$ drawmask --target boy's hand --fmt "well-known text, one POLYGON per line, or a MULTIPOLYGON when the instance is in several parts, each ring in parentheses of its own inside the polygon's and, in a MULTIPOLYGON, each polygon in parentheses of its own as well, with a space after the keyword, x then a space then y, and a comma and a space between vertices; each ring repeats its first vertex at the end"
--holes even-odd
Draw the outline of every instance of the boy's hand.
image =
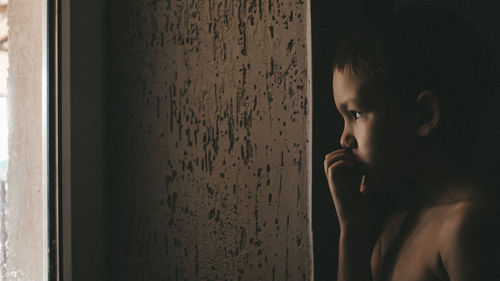
POLYGON ((335 206, 341 229, 346 231, 346 228, 353 228, 360 231, 363 230, 369 231, 374 219, 374 209, 368 198, 364 193, 365 190, 363 174, 351 150, 347 149, 339 149, 326 155, 324 163, 325 173, 327 177, 330 190, 335 206))

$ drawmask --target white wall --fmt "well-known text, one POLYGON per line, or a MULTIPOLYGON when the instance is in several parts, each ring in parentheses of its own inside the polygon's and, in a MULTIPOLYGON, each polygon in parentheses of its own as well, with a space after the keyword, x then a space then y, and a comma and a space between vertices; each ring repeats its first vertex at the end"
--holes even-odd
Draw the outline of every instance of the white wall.
POLYGON ((44 30, 43 17, 44 8, 41 1, 25 0, 11 0, 9 4, 9 66, 8 91, 9 125, 9 159, 7 211, 8 252, 6 268, 8 280, 46 280, 46 216, 43 208, 46 196, 43 186, 44 172, 44 163, 42 157, 43 144, 42 139, 42 125, 45 120, 42 115, 42 52, 43 48, 42 37, 44 30))

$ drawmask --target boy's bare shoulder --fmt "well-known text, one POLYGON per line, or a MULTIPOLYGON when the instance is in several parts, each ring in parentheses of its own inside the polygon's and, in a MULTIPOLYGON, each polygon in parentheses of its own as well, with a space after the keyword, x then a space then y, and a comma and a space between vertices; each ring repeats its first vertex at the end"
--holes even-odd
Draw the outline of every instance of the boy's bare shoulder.
POLYGON ((448 202, 443 202, 440 209, 444 214, 439 236, 439 253, 443 266, 448 274, 449 280, 497 280, 500 276, 498 272, 500 268, 500 264, 497 259, 500 254, 500 250, 498 237, 500 237, 500 209, 494 196, 480 188, 467 188, 459 189, 457 198, 448 202))
POLYGON ((478 229, 485 227, 496 227, 500 226, 500 210, 497 198, 483 189, 478 187, 472 186, 473 187, 459 188, 456 194, 451 196, 439 204, 438 207, 443 214, 442 228, 440 237, 444 239, 454 237, 459 238, 468 233, 474 229, 478 229))
POLYGON ((395 214, 388 220, 374 248, 371 261, 374 280, 381 280, 384 261, 394 254, 389 250, 394 249, 395 241, 400 241, 398 253, 392 269, 392 280, 437 280, 448 279, 452 281, 469 280, 500 280, 500 274, 496 275, 500 270, 499 260, 500 252, 498 237, 500 237, 500 210, 494 198, 475 186, 462 186, 449 189, 449 192, 437 197, 418 211, 402 211, 395 214))

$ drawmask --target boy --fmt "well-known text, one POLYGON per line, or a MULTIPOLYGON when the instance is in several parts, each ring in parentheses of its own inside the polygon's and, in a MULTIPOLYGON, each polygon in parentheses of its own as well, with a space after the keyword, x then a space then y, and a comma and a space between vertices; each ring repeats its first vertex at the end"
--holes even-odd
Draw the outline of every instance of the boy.
POLYGON ((437 8, 425 7, 414 7, 400 10, 385 24, 356 33, 340 47, 334 61, 333 90, 335 104, 344 121, 344 128, 340 141, 342 148, 326 155, 324 165, 340 225, 338 281, 351 281, 476 280, 481 281, 500 280, 500 222, 493 182, 488 182, 488 167, 478 166, 482 161, 476 148, 480 146, 478 135, 481 122, 489 121, 484 116, 484 109, 495 90, 496 69, 486 46, 478 35, 461 19, 437 8))

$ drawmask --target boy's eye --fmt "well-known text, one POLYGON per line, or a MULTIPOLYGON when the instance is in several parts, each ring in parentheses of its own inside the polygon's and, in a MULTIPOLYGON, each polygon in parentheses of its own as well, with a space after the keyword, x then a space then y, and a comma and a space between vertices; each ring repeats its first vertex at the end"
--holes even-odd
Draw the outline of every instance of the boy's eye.
POLYGON ((350 113, 356 121, 358 119, 361 117, 362 113, 360 112, 354 111, 350 111, 350 113))

